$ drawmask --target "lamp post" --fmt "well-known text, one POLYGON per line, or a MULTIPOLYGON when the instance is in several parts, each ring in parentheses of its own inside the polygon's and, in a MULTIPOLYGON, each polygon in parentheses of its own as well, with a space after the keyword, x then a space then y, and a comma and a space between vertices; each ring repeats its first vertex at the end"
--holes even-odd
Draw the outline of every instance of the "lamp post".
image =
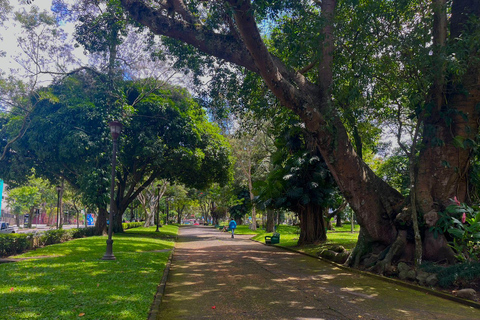
POLYGON ((170 197, 166 199, 166 219, 165 224, 168 224, 169 210, 169 202, 172 201, 173 201, 173 197, 170 197))
POLYGON ((160 222, 159 218, 160 204, 160 191, 161 185, 159 184, 157 184, 157 194, 158 202, 156 214, 156 231, 154 232, 159 232, 159 226, 160 222))
POLYGON ((60 214, 59 216, 60 204, 60 194, 62 190, 62 187, 60 186, 56 186, 57 196, 57 209, 56 224, 56 228, 59 229, 59 220, 60 214))
POLYGON ((102 260, 114 260, 116 259, 113 253, 113 242, 112 238, 113 226, 113 218, 114 198, 115 178, 116 158, 117 140, 120 134, 122 128, 122 124, 117 121, 113 121, 109 123, 109 125, 113 143, 112 168, 111 173, 111 179, 110 202, 109 222, 108 231, 108 238, 106 242, 107 245, 105 254, 102 258, 102 260))

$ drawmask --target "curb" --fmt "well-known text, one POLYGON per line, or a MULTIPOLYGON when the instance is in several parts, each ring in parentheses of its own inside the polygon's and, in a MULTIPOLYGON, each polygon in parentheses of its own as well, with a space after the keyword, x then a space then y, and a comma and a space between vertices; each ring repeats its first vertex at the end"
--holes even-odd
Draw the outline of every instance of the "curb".
MULTIPOLYGON (((351 268, 334 262, 323 258, 306 253, 295 250, 291 248, 278 245, 272 245, 275 247, 307 256, 317 259, 335 266, 343 270, 369 277, 371 277, 383 281, 395 284, 431 295, 446 299, 452 301, 475 308, 480 310, 480 303, 460 298, 443 292, 434 290, 424 287, 394 279, 379 275, 356 269, 351 268)), ((266 246, 267 244, 257 240, 249 239, 252 241, 260 243, 266 246)))
POLYGON ((159 308, 163 298, 165 290, 167 280, 171 265, 175 249, 175 247, 173 247, 164 270, 163 276, 159 285, 158 285, 156 294, 155 294, 153 302, 150 308, 149 313, 147 319, 150 320, 157 320, 159 311, 159 308))

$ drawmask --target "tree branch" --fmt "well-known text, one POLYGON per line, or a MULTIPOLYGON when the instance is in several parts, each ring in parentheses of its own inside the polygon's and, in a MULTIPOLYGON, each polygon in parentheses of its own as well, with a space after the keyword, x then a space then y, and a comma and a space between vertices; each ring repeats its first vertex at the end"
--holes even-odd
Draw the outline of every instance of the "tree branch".
MULTIPOLYGON (((234 35, 216 33, 205 28, 200 23, 190 23, 176 19, 163 12, 145 4, 145 1, 139 0, 121 0, 122 6, 129 12, 133 19, 150 28, 153 33, 170 37, 189 44, 206 53, 244 67, 254 72, 258 73, 258 69, 249 53, 241 42, 237 40, 234 35)), ((176 0, 173 8, 181 17, 191 15, 191 12, 184 11, 188 9, 178 0, 176 0)))

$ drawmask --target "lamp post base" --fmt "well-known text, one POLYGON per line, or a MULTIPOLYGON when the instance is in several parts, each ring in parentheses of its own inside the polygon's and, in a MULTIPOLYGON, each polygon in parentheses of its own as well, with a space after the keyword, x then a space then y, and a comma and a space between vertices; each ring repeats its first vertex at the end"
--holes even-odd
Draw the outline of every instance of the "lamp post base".
POLYGON ((105 255, 102 258, 102 260, 116 260, 116 258, 113 254, 113 240, 108 239, 106 242, 107 242, 107 247, 105 255))

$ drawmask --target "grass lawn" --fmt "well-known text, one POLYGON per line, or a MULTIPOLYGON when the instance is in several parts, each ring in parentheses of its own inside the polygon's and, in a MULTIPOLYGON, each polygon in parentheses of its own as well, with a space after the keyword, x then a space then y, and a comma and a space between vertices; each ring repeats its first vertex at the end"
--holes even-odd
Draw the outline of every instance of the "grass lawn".
POLYGON ((146 319, 170 252, 174 245, 174 238, 178 231, 178 226, 163 226, 160 233, 155 233, 155 227, 129 229, 123 234, 114 234, 113 251, 117 261, 105 261, 101 260, 106 248, 106 237, 89 237, 49 246, 14 257, 35 257, 21 262, 0 264, 0 296, 2 297, 0 305, 0 319, 90 319, 146 319))
MULTIPOLYGON (((313 245, 297 246, 299 235, 299 228, 291 226, 278 225, 276 232, 280 233, 280 242, 278 245, 286 247, 290 247, 298 251, 308 253, 316 256, 317 252, 323 249, 328 248, 333 245, 343 245, 348 251, 354 248, 356 244, 358 236, 359 227, 357 224, 354 229, 355 233, 350 233, 351 227, 350 225, 345 225, 340 228, 336 227, 334 231, 327 231, 327 241, 323 243, 313 245)), ((253 237, 254 240, 264 242, 264 237, 268 235, 272 235, 272 233, 262 233, 253 237)))
POLYGON ((251 230, 248 225, 238 225, 236 229, 235 230, 235 234, 248 235, 253 235, 260 234, 264 232, 265 231, 260 229, 256 230, 251 230))

